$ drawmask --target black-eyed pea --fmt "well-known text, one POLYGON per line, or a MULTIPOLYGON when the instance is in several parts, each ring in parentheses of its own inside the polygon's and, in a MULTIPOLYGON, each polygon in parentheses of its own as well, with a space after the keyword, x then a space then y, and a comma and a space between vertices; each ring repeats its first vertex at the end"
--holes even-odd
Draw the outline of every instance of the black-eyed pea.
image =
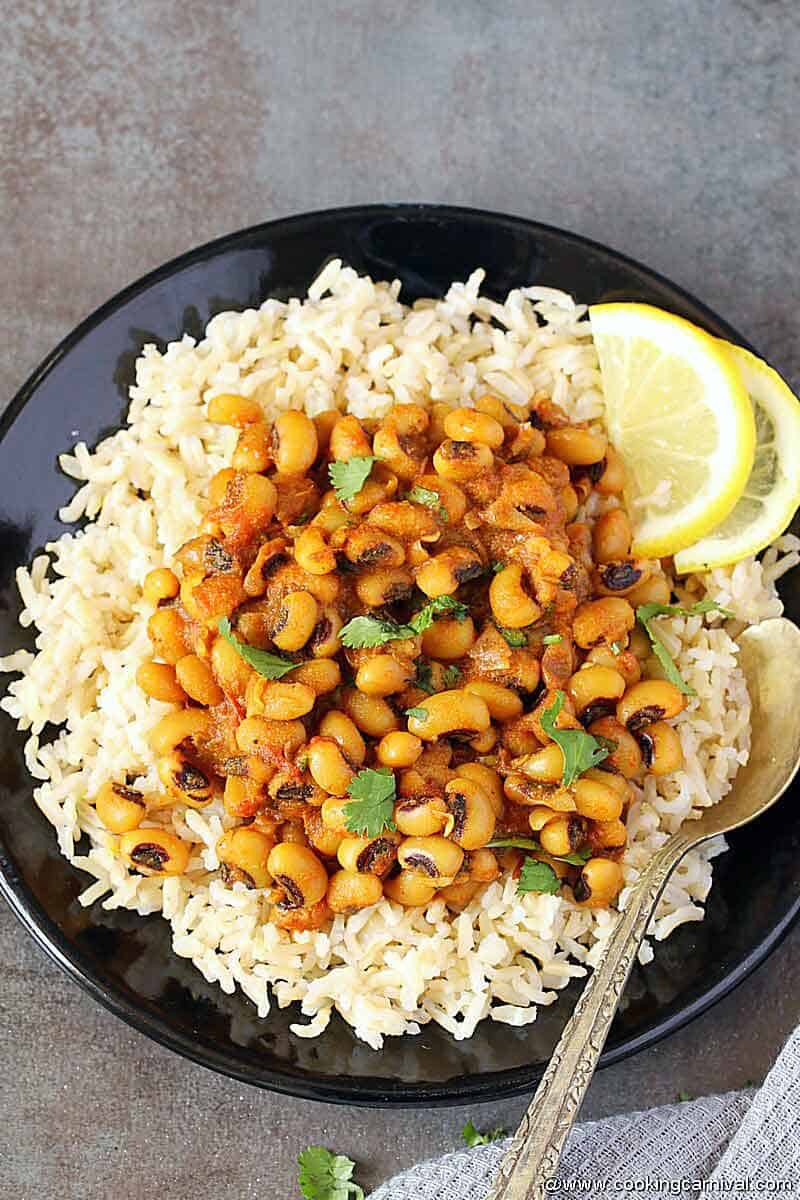
POLYGON ((258 681, 259 685, 258 694, 261 711, 255 715, 263 715, 268 720, 291 722, 308 714, 313 709, 316 699, 316 692, 306 684, 297 682, 287 682, 283 680, 272 680, 259 676, 258 681))
POLYGON ((650 578, 651 568, 646 560, 628 559, 610 561, 600 565, 591 573, 595 592, 602 596, 631 596, 650 578))
POLYGON ((188 696, 197 703, 209 707, 218 705, 222 702, 224 695, 214 676, 212 666, 209 661, 194 654, 190 654, 179 660, 175 667, 175 673, 178 682, 188 696))
POLYGON ((294 682, 302 684, 312 689, 317 696, 327 694, 335 690, 341 682, 341 670, 337 661, 331 658, 320 658, 304 662, 290 672, 287 678, 294 682))
POLYGON ((447 836, 466 850, 476 850, 484 846, 493 837, 496 821, 496 817, 492 803, 484 788, 474 781, 464 777, 457 777, 445 785, 445 803, 452 819, 452 828, 447 831, 447 836))
POLYGON ((282 823, 277 831, 277 835, 281 843, 289 845, 293 845, 301 847, 309 847, 309 841, 302 818, 293 818, 287 820, 282 823))
POLYGON ((564 770, 564 758, 562 750, 554 741, 539 750, 515 760, 514 767, 530 779, 541 783, 552 784, 560 783, 562 779, 564 770))
POLYGON ((592 542, 595 561, 602 564, 622 560, 629 554, 632 538, 632 532, 630 522, 624 509, 618 508, 607 511, 598 517, 592 532, 592 542))
POLYGON ((415 481, 416 486, 433 493, 438 497, 441 508, 432 510, 434 514, 447 525, 455 527, 463 520, 467 510, 467 498, 464 492, 456 483, 437 474, 426 474, 415 481))
POLYGON ((614 743, 614 747, 601 765, 604 772, 615 772, 627 779, 633 779, 641 774, 643 766, 643 755, 636 738, 613 716, 606 716, 591 722, 587 727, 589 733, 608 742, 614 743))
POLYGON ((322 608, 317 622, 308 645, 313 658, 331 658, 337 655, 342 647, 338 636, 343 624, 342 617, 336 608, 329 606, 322 608))
POLYGON ((400 834, 387 832, 376 837, 345 836, 337 851, 337 859, 344 870, 367 873, 382 877, 393 867, 397 859, 397 852, 401 839, 400 834))
POLYGON ((665 576, 660 573, 654 573, 638 584, 626 595, 630 604, 635 608, 641 605, 653 603, 660 604, 669 604, 671 599, 671 588, 665 576))
POLYGON ((571 676, 567 688, 568 693, 573 701, 576 713, 584 725, 602 716, 606 716, 615 710, 617 701, 624 695, 626 684, 621 674, 613 668, 595 664, 589 664, 582 667, 571 676))
POLYGON ((388 501, 397 494, 399 483, 398 478, 385 463, 375 462, 369 477, 355 495, 344 503, 347 513, 357 516, 362 516, 368 513, 378 505, 388 501))
POLYGON ((594 908, 608 907, 620 892, 625 882, 621 866, 614 860, 602 857, 592 857, 583 867, 573 890, 575 901, 583 907, 594 908))
POLYGON ((333 874, 329 880, 327 894, 327 903, 333 913, 347 915, 378 903, 383 896, 384 886, 378 875, 361 873, 342 869, 333 874))
POLYGON ((469 762, 457 766, 455 770, 456 776, 472 780, 483 788, 489 798, 496 816, 500 816, 503 812, 504 800, 502 781, 497 771, 487 764, 475 762, 469 762))
POLYGON ((497 731, 492 725, 490 728, 478 734, 474 737, 470 739, 468 744, 474 753, 481 756, 489 755, 494 749, 497 743, 498 737, 497 731))
POLYGON ((434 621, 422 634, 422 652, 428 657, 451 663, 465 656, 476 642, 476 633, 473 620, 469 616, 462 620, 444 617, 434 621))
MULTIPOLYGON (((551 736, 541 723, 541 719, 545 712, 552 709, 557 702, 559 689, 548 689, 541 697, 529 714, 524 718, 531 726, 536 736, 543 745, 547 745, 552 740, 551 736)), ((582 725, 575 714, 574 703, 571 696, 562 692, 563 704, 554 721, 555 729, 581 729, 582 725)))
POLYGON ((541 608, 525 589, 523 567, 518 563, 510 563, 493 576, 489 589, 489 600, 493 615, 501 625, 514 629, 520 629, 533 623, 541 616, 541 608))
POLYGON ((253 818, 265 804, 265 797, 262 784, 248 777, 230 775, 226 778, 223 795, 223 803, 226 813, 230 816, 245 820, 253 818))
POLYGON ((224 638, 220 636, 215 638, 211 646, 210 661, 213 673, 222 690, 239 701, 243 701, 249 680, 253 671, 233 646, 224 638))
POLYGON ((186 700, 186 694, 178 682, 176 676, 175 668, 172 664, 157 662, 153 660, 147 660, 141 663, 136 673, 136 683, 150 697, 165 703, 176 704, 183 704, 186 700))
POLYGON ((394 810, 394 822, 399 832, 408 837, 424 837, 441 833, 450 820, 450 814, 442 797, 438 796, 414 795, 396 802, 394 810))
POLYGON ((276 884, 284 891, 284 898, 279 904, 285 908, 307 908, 316 904, 326 896, 329 876, 319 858, 309 847, 288 842, 282 842, 273 848, 268 858, 267 867, 276 884))
POLYGON ((453 689, 428 697, 424 706, 425 717, 412 716, 407 719, 409 732, 427 741, 432 741, 445 736, 471 734, 476 735, 487 731, 492 723, 489 709, 483 698, 461 689, 453 689))
POLYGON ((397 538, 406 543, 436 541, 441 535, 441 528, 431 508, 419 503, 405 500, 380 503, 372 508, 367 517, 368 523, 397 538))
POLYGON ((384 697, 401 691, 408 686, 415 674, 414 664, 387 653, 379 653, 364 659, 358 668, 355 679, 356 688, 368 696, 384 697))
MULTIPOLYGON (((585 774, 574 783, 574 792, 576 808, 579 815, 595 821, 606 821, 619 818, 623 810, 623 800, 619 793, 605 781, 595 777, 589 778, 585 774)), ((604 774, 609 781, 614 777, 607 773, 597 772, 600 777, 604 774)))
POLYGON ((338 743, 333 738, 317 736, 310 741, 307 749, 308 769, 315 783, 325 792, 332 796, 345 796, 355 773, 338 743))
POLYGON ((273 462, 270 429, 264 422, 258 422, 245 427, 240 431, 235 449, 231 459, 232 468, 236 471, 255 473, 259 473, 267 470, 273 462))
POLYGON ((334 571, 337 565, 335 552, 328 544, 325 536, 320 528, 310 525, 302 530, 295 540, 293 549, 296 562, 304 571, 313 576, 324 576, 334 571))
POLYGON ((194 808, 203 808, 211 802, 215 795, 214 781, 209 771, 196 763, 179 747, 158 760, 158 769, 159 777, 167 790, 176 799, 194 808))
POLYGON ((236 729, 236 741, 238 746, 244 753, 270 759, 277 755, 292 756, 305 743, 307 735, 305 728, 300 720, 286 721, 271 720, 262 716, 246 717, 236 729))
POLYGON ((308 641, 312 635, 319 616, 319 605, 312 594, 303 590, 290 593, 283 598, 279 607, 277 620, 272 632, 272 640, 279 649, 291 652, 300 650, 308 641))
POLYGON ((149 734, 150 746, 157 755, 165 755, 187 740, 191 740, 196 743, 209 737, 212 727, 212 719, 206 709, 186 708, 168 713, 153 727, 149 734))
POLYGON ((480 848, 473 851, 468 855, 465 863, 470 879, 483 883, 487 883, 499 878, 501 872, 495 853, 489 848, 480 848))
POLYGON ((588 601, 580 605, 576 611, 573 621, 573 634, 576 644, 587 650, 602 641, 619 645, 624 643, 627 636, 634 627, 636 619, 633 607, 627 599, 615 597, 605 597, 600 599, 588 601))
POLYGON ((554 819, 555 814, 553 810, 543 805, 537 805, 530 809, 529 818, 529 822, 531 829, 534 833, 540 832, 550 821, 554 819))
POLYGON ((331 921, 332 912, 325 897, 314 905, 297 907, 286 907, 286 902, 282 901, 272 906, 269 912, 269 920, 279 928, 289 931, 300 931, 305 932, 321 929, 331 921))
POLYGON ((617 818, 606 821, 595 821, 590 823, 589 832, 589 842, 595 849, 617 849, 622 847, 626 844, 627 836, 626 826, 621 819, 617 818))
POLYGON ((445 886, 454 880, 461 869, 464 859, 464 851, 452 841, 442 836, 434 835, 427 837, 408 837, 401 844, 398 851, 398 861, 402 869, 416 872, 437 886, 445 886))
POLYGON ((622 461, 613 446, 609 444, 606 449, 604 469, 595 484, 596 491, 602 495, 618 495, 623 492, 625 481, 625 473, 622 461))
POLYGON ((372 455, 372 444, 370 439, 355 416, 348 414, 338 418, 331 431, 329 442, 329 453, 332 459, 339 461, 346 461, 354 457, 367 457, 372 455))
POLYGON ((549 429, 546 434, 547 453, 569 466, 589 466, 601 461, 606 453, 608 443, 604 434, 587 429, 569 426, 558 429, 549 429))
MULTIPOLYGON (((633 654, 640 664, 640 674, 641 672, 641 664, 651 656, 652 652, 652 645, 646 632, 642 627, 637 625, 631 632, 629 636, 629 641, 628 652, 633 654)), ((634 680, 631 682, 636 682, 639 680, 634 680)))
POLYGON ((335 858, 339 847, 345 835, 339 832, 329 829, 322 820, 320 810, 312 809, 303 815, 303 825, 308 843, 315 852, 326 858, 335 858))
POLYGON ((326 829, 342 837, 348 835, 345 813, 346 806, 352 803, 352 798, 345 793, 340 796, 329 795, 324 801, 319 811, 322 822, 326 829))
POLYGON ((480 555, 472 548, 465 546, 452 546, 428 558, 416 570, 415 582, 417 586, 427 597, 434 599, 446 595, 451 596, 460 585, 478 577, 484 571, 484 564, 480 555))
POLYGON ((684 761, 682 747, 678 732, 663 720, 658 720, 648 725, 635 734, 646 770, 657 777, 669 774, 682 766, 684 761))
POLYGON ((344 532, 343 547, 345 555, 349 562, 358 568, 389 567, 398 567, 403 565, 406 559, 406 551, 403 543, 383 530, 365 524, 361 524, 344 532))
POLYGON ((157 609, 150 617, 147 628, 156 655, 167 662, 174 665, 191 650, 188 630, 184 619, 175 607, 157 609))
POLYGON ((354 688, 346 688, 342 694, 342 707, 361 732, 372 738, 380 738, 400 728, 400 719, 384 698, 373 696, 369 696, 354 688))
POLYGON ((580 815, 558 815, 552 820, 543 826, 539 833, 539 839, 543 849, 549 854, 557 857, 573 853, 582 845, 586 838, 586 822, 580 815))
POLYGON ((131 867, 141 874, 154 876, 183 874, 188 866, 192 847, 172 832, 157 828, 140 828, 122 834, 119 839, 119 850, 131 867))
POLYGON ((405 731, 398 730, 389 733, 383 737, 376 747, 376 756, 381 765, 387 766, 393 769, 399 769, 413 766, 420 756, 423 744, 420 738, 405 731))
POLYGON ((452 912, 462 912, 482 889, 485 885, 481 882, 476 880, 463 880, 446 886, 438 890, 437 898, 443 900, 452 912))
POLYGON ((264 413, 262 407, 255 399, 235 394, 217 394, 209 400, 207 412, 210 421, 240 428, 263 420, 264 413))
POLYGON ((475 409, 459 407, 450 411, 444 418, 443 425, 446 437, 456 442, 463 441, 485 445, 494 450, 502 446, 505 434, 503 425, 491 415, 475 409))
POLYGON ((360 602, 367 607, 381 607, 403 598, 411 592, 414 581, 411 571, 406 567, 388 567, 368 570, 358 575, 355 582, 355 591, 360 602))
POLYGON ((457 483, 469 480, 492 471, 494 459, 492 451, 487 445, 461 440, 448 439, 441 443, 433 456, 433 466, 438 474, 457 483))
POLYGON ((500 684, 485 680, 471 680, 464 685, 464 690, 469 693, 477 695, 483 699, 487 705, 492 719, 501 722, 510 720, 520 716, 523 710, 523 704, 518 694, 513 690, 500 684))
POLYGON ((284 817, 302 819, 308 810, 308 805, 319 809, 328 794, 317 785, 310 773, 293 766, 285 766, 277 769, 269 782, 267 790, 275 807, 284 817))
POLYGON ((217 854, 220 861, 221 876, 224 882, 230 886, 240 882, 250 889, 267 887, 271 882, 271 876, 267 868, 267 861, 275 844, 274 839, 257 830, 244 825, 226 832, 217 842, 217 854))
POLYGON ((210 508, 215 508, 222 503, 232 482, 236 479, 238 473, 234 468, 230 467, 221 470, 214 475, 210 481, 208 487, 208 500, 210 508))
POLYGON ((544 806, 556 812, 575 812, 574 796, 571 791, 558 785, 529 779, 521 771, 511 771, 505 778, 503 784, 505 797, 513 803, 528 807, 544 806))
POLYGON ((327 409, 318 413, 312 418, 315 428, 318 443, 319 451, 326 451, 329 446, 331 434, 334 426, 340 418, 341 414, 337 409, 327 409))
POLYGON ((423 907, 430 903, 436 894, 437 889, 435 884, 416 871, 403 870, 398 874, 385 881, 383 885, 384 894, 391 900, 405 907, 423 907))
POLYGON ((621 724, 634 734, 638 734, 641 730, 657 721, 662 721, 677 716, 686 705, 686 697, 670 682, 662 680, 644 680, 628 689, 617 705, 616 715, 621 724))
POLYGON ((145 577, 142 587, 143 597, 148 604, 155 608, 164 602, 175 598, 178 594, 180 587, 178 579, 169 568, 162 567, 151 570, 145 577))
POLYGON ((273 453, 276 470, 281 475, 301 475, 310 469, 316 459, 318 451, 318 441, 316 428, 313 421, 303 412, 291 410, 280 414, 275 421, 273 428, 273 453))
POLYGON ((96 812, 106 829, 115 834, 121 834, 137 829, 147 814, 147 802, 142 792, 117 782, 109 781, 102 785, 98 792, 95 802, 96 812))
POLYGON ((333 739, 340 747, 349 762, 355 765, 362 765, 366 757, 366 746, 359 730, 351 718, 345 713, 339 710, 332 709, 325 714, 319 725, 320 736, 333 739))
MULTIPOLYGON (((631 686, 641 678, 641 667, 638 657, 629 649, 622 649, 618 646, 614 649, 606 643, 600 643, 588 652, 586 662, 609 668, 619 673, 625 681, 626 687, 631 686)), ((634 628, 629 636, 629 640, 638 631, 634 628)))

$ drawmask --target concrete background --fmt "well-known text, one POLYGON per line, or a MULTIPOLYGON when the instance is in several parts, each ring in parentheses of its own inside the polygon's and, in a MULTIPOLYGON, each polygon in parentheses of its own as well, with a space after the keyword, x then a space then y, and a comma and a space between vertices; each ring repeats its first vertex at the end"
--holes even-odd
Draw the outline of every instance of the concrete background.
MULTIPOLYGON (((800 369, 796 315, 796 247, 800 242, 796 108, 800 39, 793 0, 615 0, 610 4, 532 0, 369 0, 223 4, 210 2, 29 0, 5 14, 0 50, 0 286, 4 329, 0 395, 4 404, 43 355, 88 312, 130 280, 190 246, 244 225, 297 211, 365 201, 431 200, 503 209, 583 232, 651 264, 694 292, 736 324, 797 386, 800 369)), ((0 1195, 43 1200, 87 1195, 132 1200, 148 1195, 213 1198, 294 1197, 295 1155, 308 1143, 323 1142, 360 1160, 359 1179, 370 1187, 403 1166, 454 1146, 468 1114, 480 1125, 515 1124, 523 1100, 464 1110, 384 1113, 310 1105, 246 1089, 171 1055, 115 1020, 56 972, 3 909, 0 913, 0 1195)), ((758 1082, 800 1014, 799 930, 762 969, 724 1003, 668 1042, 598 1076, 585 1111, 592 1116, 758 1082)))

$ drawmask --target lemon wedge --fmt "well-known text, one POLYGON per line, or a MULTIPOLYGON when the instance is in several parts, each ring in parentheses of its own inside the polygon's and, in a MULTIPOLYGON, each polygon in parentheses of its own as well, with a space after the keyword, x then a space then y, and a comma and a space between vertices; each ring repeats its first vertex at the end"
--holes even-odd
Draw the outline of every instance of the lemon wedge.
POLYGON ((763 549, 784 532, 800 504, 800 402, 777 372, 746 349, 723 342, 721 346, 739 370, 754 407, 756 430, 756 446, 754 464, 742 495, 727 518, 703 539, 675 555, 675 568, 680 573, 696 572, 734 563, 763 549))
POLYGON ((648 557, 669 556, 699 541, 724 521, 742 495, 755 459, 755 423, 747 392, 734 362, 719 341, 684 319, 649 305, 634 303, 608 303, 590 307, 589 314, 603 380, 609 437, 626 466, 625 500, 634 531, 633 553, 648 557))

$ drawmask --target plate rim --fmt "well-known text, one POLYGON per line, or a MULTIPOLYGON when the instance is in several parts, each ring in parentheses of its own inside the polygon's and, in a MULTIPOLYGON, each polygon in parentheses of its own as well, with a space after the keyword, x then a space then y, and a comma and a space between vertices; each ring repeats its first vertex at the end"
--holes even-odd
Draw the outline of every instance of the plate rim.
MULTIPOLYGON (((107 986, 82 960, 82 954, 43 909, 17 870, 5 844, 0 837, 0 894, 34 941, 64 973, 113 1014, 149 1038, 193 1062, 244 1083, 303 1099, 362 1107, 406 1108, 422 1104, 439 1107, 489 1101, 532 1091, 545 1069, 543 1064, 506 1068, 483 1077, 471 1075, 464 1084, 457 1078, 435 1084, 395 1081, 390 1091, 379 1085, 367 1088, 365 1079, 310 1077, 304 1072, 260 1067, 257 1072, 219 1050, 193 1040, 127 997, 123 985, 107 986)), ((687 289, 638 260, 583 234, 514 214, 473 207, 416 202, 337 206, 284 216, 238 229, 183 251, 123 287, 83 318, 35 367, 12 398, 0 420, 0 441, 4 438, 39 386, 73 347, 131 298, 198 261, 220 255, 246 241, 276 237, 305 224, 342 219, 408 218, 473 219, 518 228, 530 236, 540 233, 597 253, 656 282, 683 299, 740 345, 751 346, 729 323, 687 289)), ((626 1038, 603 1052, 599 1066, 609 1066, 660 1042, 714 1006, 758 968, 786 936, 800 915, 800 888, 798 894, 772 929, 710 989, 705 989, 688 1000, 667 1005, 663 1017, 647 1030, 626 1038)))

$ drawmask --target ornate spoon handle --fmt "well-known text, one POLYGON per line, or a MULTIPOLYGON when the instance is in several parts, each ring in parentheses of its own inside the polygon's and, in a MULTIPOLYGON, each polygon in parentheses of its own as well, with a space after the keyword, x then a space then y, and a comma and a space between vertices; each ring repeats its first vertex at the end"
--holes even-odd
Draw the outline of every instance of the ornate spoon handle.
POLYGON ((502 1161, 487 1200, 541 1200, 548 1195, 546 1184, 556 1174, 562 1150, 591 1080, 621 996, 660 895, 671 872, 693 843, 679 832, 658 851, 634 885, 628 903, 609 941, 601 962, 589 978, 530 1105, 502 1161))

